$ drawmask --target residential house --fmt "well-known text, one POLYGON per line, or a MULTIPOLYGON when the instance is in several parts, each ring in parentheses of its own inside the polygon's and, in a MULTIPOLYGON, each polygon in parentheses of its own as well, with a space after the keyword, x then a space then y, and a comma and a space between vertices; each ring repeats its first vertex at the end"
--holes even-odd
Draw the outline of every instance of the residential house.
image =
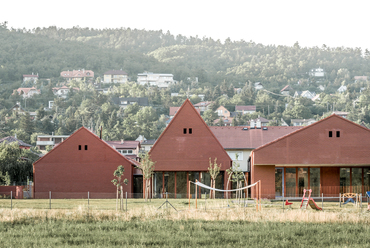
POLYGON ((297 98, 295 97, 304 97, 310 99, 312 99, 316 94, 313 92, 311 92, 307 90, 305 91, 296 91, 293 96, 293 97, 297 98))
POLYGON ((24 114, 27 112, 21 107, 21 103, 20 102, 16 102, 16 104, 9 109, 11 110, 8 110, 19 114, 24 114))
POLYGON ((251 114, 256 112, 256 106, 250 105, 246 105, 248 106, 235 106, 235 112, 245 114, 251 114))
POLYGON ((169 117, 172 118, 173 118, 180 108, 181 107, 170 107, 169 113, 169 117))
POLYGON ((121 70, 109 70, 104 73, 104 83, 126 83, 128 80, 128 74, 125 72, 121 70))
POLYGON ((5 143, 3 142, 8 143, 10 143, 8 144, 15 142, 19 145, 19 148, 24 149, 29 149, 33 146, 31 145, 26 143, 21 140, 17 139, 17 137, 12 136, 8 136, 0 139, 0 144, 5 143))
POLYGON ((36 94, 41 94, 41 91, 40 90, 35 88, 36 87, 33 87, 29 88, 19 88, 15 90, 14 89, 13 95, 17 93, 18 94, 22 96, 24 98, 29 98, 36 94))
POLYGON ((202 101, 204 102, 200 102, 196 104, 194 104, 195 109, 197 109, 201 112, 203 112, 210 109, 211 105, 214 102, 210 101, 202 101))
POLYGON ((140 147, 141 145, 140 152, 142 153, 146 153, 150 151, 156 141, 155 139, 147 140, 144 136, 140 135, 139 136, 139 137, 135 140, 140 142, 140 147))
POLYGON ((286 96, 290 95, 290 91, 294 90, 289 86, 291 85, 287 85, 279 92, 283 95, 287 95, 286 96))
POLYGON ((89 193, 89 198, 115 198, 116 194, 116 186, 112 184, 113 174, 119 165, 124 166, 124 178, 128 178, 128 185, 123 185, 123 191, 135 193, 135 189, 141 189, 142 185, 135 185, 134 181, 135 177, 141 177, 134 174, 139 172, 134 168, 138 163, 124 156, 86 128, 81 127, 68 138, 53 149, 33 164, 34 176, 34 198, 48 198, 51 191, 53 199, 58 198, 87 198, 89 193))
MULTIPOLYGON (((261 180, 263 198, 293 197, 302 197, 304 189, 312 189, 311 196, 316 197, 337 197, 341 193, 360 193, 364 196, 366 191, 370 191, 370 159, 369 155, 370 145, 370 130, 337 115, 332 115, 313 124, 300 129, 259 147, 251 152, 250 158, 251 160, 251 184, 261 180)), ((254 197, 255 192, 252 188, 252 197, 254 197)))
POLYGON ((38 77, 38 72, 35 76, 32 72, 32 74, 24 74, 23 77, 23 83, 26 83, 31 82, 35 84, 38 80, 39 76, 38 77))
POLYGON ((294 126, 305 126, 310 125, 318 121, 315 121, 317 120, 310 118, 312 119, 291 119, 291 125, 294 126))
POLYGON ((83 70, 62 71, 60 74, 60 76, 68 81, 74 80, 77 81, 82 81, 88 79, 93 79, 94 77, 94 73, 92 70, 88 70, 82 69, 83 70))
POLYGON ((251 151, 258 147, 271 142, 276 139, 302 128, 303 127, 292 127, 270 126, 266 128, 262 129, 250 128, 249 126, 227 127, 221 127, 211 126, 210 129, 234 162, 239 163, 240 169, 244 172, 250 172, 248 162, 251 151))
POLYGON ((219 117, 228 118, 230 117, 230 111, 229 111, 223 106, 221 106, 217 108, 215 112, 216 113, 217 113, 219 117))
POLYGON ((316 101, 320 101, 321 99, 319 94, 318 94, 314 96, 311 100, 315 102, 316 101))
POLYGON ((262 117, 258 117, 258 118, 250 120, 249 125, 250 123, 250 128, 255 128, 259 129, 263 127, 266 127, 270 121, 270 120, 267 119, 262 117))
POLYGON ((52 148, 59 144, 65 140, 70 136, 68 135, 57 135, 51 134, 53 135, 38 135, 37 138, 36 145, 39 149, 40 150, 46 150, 46 146, 52 146, 52 148))
MULTIPOLYGON (((164 192, 175 193, 169 195, 178 198, 185 198, 194 193, 194 185, 189 183, 189 181, 195 182, 196 179, 210 186, 210 176, 208 172, 209 162, 210 157, 212 161, 217 157, 217 163, 221 166, 220 173, 216 180, 216 188, 223 189, 227 187, 227 181, 226 170, 231 167, 232 161, 220 143, 192 104, 187 98, 171 122, 157 140, 150 152, 151 159, 155 162, 155 172, 153 176, 153 180, 152 189, 154 196, 161 196, 164 192)), ((205 193, 205 189, 199 189, 199 193, 205 193)))
POLYGON ((320 91, 324 91, 325 89, 326 88, 322 85, 320 85, 317 87, 320 91))
POLYGON ((232 126, 232 124, 234 117, 224 117, 226 118, 221 117, 221 118, 214 120, 213 124, 216 126, 232 126), (222 123, 222 124, 220 123, 221 121, 222 123))
POLYGON ((254 86, 256 90, 258 90, 263 89, 263 85, 259 82, 255 82, 257 83, 254 83, 254 86))
POLYGON ((343 85, 341 85, 338 89, 337 91, 340 93, 342 93, 346 91, 347 90, 347 86, 343 85))
POLYGON ((65 86, 60 87, 56 87, 52 88, 53 94, 57 96, 58 97, 64 98, 64 99, 68 97, 68 95, 71 90, 75 91, 79 91, 79 88, 75 87, 71 88, 64 85, 65 86))
POLYGON ((355 82, 362 81, 367 81, 368 79, 368 77, 366 76, 356 76, 354 77, 355 81, 355 82))
POLYGON ((173 76, 173 74, 167 74, 148 72, 143 72, 145 73, 138 74, 137 79, 138 84, 143 85, 158 86, 156 87, 163 88, 167 88, 170 84, 174 83, 173 76))
POLYGON ((347 119, 347 117, 349 113, 350 112, 338 111, 333 111, 332 114, 335 114, 346 119, 347 119))
POLYGON ((319 67, 320 68, 315 68, 310 70, 309 75, 312 77, 324 77, 325 75, 325 70, 319 67))
POLYGON ((113 103, 119 105, 121 109, 122 108, 124 109, 128 106, 137 103, 139 106, 144 107, 149 106, 149 102, 147 97, 125 97, 121 98, 116 97, 112 98, 113 103))
POLYGON ((134 160, 138 160, 139 152, 141 147, 139 141, 126 141, 122 139, 121 141, 106 141, 107 144, 111 146, 115 149, 120 153, 125 156, 130 158, 134 160))

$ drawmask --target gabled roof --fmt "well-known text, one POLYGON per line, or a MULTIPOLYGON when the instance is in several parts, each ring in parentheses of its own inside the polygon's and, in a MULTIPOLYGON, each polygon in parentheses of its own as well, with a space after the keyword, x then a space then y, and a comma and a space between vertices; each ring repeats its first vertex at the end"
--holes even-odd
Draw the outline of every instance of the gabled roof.
POLYGON ((172 116, 174 116, 180 108, 181 107, 170 107, 169 115, 172 116))
POLYGON ((32 91, 40 92, 40 90, 38 90, 34 87, 30 87, 32 88, 19 88, 16 90, 14 91, 16 91, 20 94, 22 94, 22 92, 27 95, 28 95, 29 92, 32 91))
POLYGON ((302 126, 270 126, 265 129, 251 129, 247 126, 220 127, 212 126, 210 128, 211 130, 222 145, 224 149, 254 149, 259 147, 283 136, 302 128, 302 126))
POLYGON ((139 146, 140 149, 140 142, 138 141, 106 141, 107 144, 113 147, 113 145, 115 149, 135 149, 139 146))
POLYGON ((205 107, 213 103, 212 101, 202 101, 204 102, 200 102, 196 104, 194 104, 194 107, 205 107))
POLYGON ((53 155, 54 152, 64 146, 68 146, 69 141, 75 137, 82 133, 86 133, 89 135, 90 135, 95 138, 96 142, 98 142, 105 146, 113 151, 119 156, 131 163, 125 156, 120 153, 115 149, 102 140, 97 136, 85 127, 81 127, 71 135, 65 140, 56 146, 50 151, 41 158, 34 163, 34 165, 38 164, 41 161, 53 155))
POLYGON ((292 90, 293 89, 289 86, 291 85, 286 85, 281 91, 281 92, 286 91, 292 90))
POLYGON ((91 70, 86 70, 82 69, 84 70, 78 70, 66 71, 62 71, 60 74, 61 77, 68 78, 77 78, 90 77, 94 77, 94 72, 91 70))
POLYGON ((33 145, 30 145, 24 142, 23 141, 16 138, 12 136, 10 136, 0 139, 0 143, 6 142, 7 143, 17 142, 19 146, 30 147, 33 145))
POLYGON ((369 152, 370 148, 370 130, 362 126, 337 115, 333 114, 319 121, 259 147, 252 152, 254 157, 254 164, 266 165, 273 164, 304 164, 308 165, 313 164, 330 165, 334 164, 355 165, 370 164, 369 152))
POLYGON ((191 103, 189 99, 186 99, 182 106, 167 127, 163 132, 155 143, 150 152, 152 160, 156 162, 156 171, 166 170, 179 171, 202 171, 207 170, 209 163, 209 157, 213 159, 217 157, 219 163, 222 163, 222 170, 229 168, 231 164, 231 160, 230 158, 208 126, 202 118, 199 113, 191 103))

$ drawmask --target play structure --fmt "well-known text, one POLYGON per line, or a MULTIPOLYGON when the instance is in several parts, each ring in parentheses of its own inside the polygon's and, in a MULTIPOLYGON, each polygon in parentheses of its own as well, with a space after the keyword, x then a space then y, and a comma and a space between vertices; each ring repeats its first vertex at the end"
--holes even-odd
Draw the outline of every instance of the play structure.
POLYGON ((312 189, 307 190, 305 189, 304 188, 302 201, 300 207, 302 209, 307 209, 307 207, 309 204, 311 208, 317 210, 322 210, 322 208, 318 207, 315 201, 311 197, 312 189), (306 196, 306 191, 308 194, 307 198, 306 196))
POLYGON ((340 194, 340 200, 343 205, 344 205, 350 202, 354 204, 355 206, 359 206, 360 198, 360 194, 354 193, 342 193, 344 194, 340 194))
POLYGON ((368 210, 370 210, 370 191, 367 191, 366 193, 368 206, 368 210))
MULTIPOLYGON (((197 180, 196 181, 196 182, 189 181, 189 191, 190 193, 190 185, 192 182, 195 186, 195 206, 197 210, 198 187, 198 186, 206 189, 221 192, 231 192, 240 191, 251 188, 255 187, 255 192, 256 208, 257 212, 262 210, 261 197, 262 188, 261 187, 261 181, 257 181, 256 183, 246 186, 242 188, 229 190, 225 190, 214 188, 213 188, 202 183, 197 180)), ((189 193, 189 211, 190 209, 190 204, 191 194, 189 193)))

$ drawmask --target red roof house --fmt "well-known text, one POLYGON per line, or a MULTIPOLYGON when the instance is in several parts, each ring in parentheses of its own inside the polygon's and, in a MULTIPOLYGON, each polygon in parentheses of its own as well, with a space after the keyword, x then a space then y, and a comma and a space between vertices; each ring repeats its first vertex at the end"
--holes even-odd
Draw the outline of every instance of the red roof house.
MULTIPOLYGON (((217 158, 217 162, 221 165, 221 171, 224 173, 226 169, 230 168, 232 161, 220 143, 202 118, 199 113, 191 103, 188 98, 183 104, 167 127, 158 139, 150 151, 151 159, 156 162, 155 169, 158 178, 153 181, 154 192, 160 193, 169 192, 177 194, 181 193, 184 197, 188 192, 187 181, 202 180, 206 183, 209 178, 208 170, 209 164, 209 158, 217 158), (160 173, 163 173, 163 181, 160 173), (159 183, 164 185, 158 187, 159 183)), ((223 180, 218 187, 224 187, 223 180)))
POLYGON ((370 190, 370 130, 334 114, 328 117, 257 148, 251 152, 251 183, 261 180, 264 197, 273 198, 282 196, 283 192, 286 197, 294 197, 301 196, 304 189, 312 189, 314 196, 339 196, 339 193, 363 193, 370 190))
POLYGON ((82 127, 40 159, 34 163, 34 198, 48 198, 50 191, 53 198, 77 198, 86 197, 89 191, 91 198, 115 198, 116 187, 111 182, 114 178, 113 173, 119 165, 123 165, 125 170, 124 175, 129 181, 128 185, 123 185, 123 190, 130 193, 133 192, 133 167, 135 162, 126 158, 109 145, 86 128, 82 127))

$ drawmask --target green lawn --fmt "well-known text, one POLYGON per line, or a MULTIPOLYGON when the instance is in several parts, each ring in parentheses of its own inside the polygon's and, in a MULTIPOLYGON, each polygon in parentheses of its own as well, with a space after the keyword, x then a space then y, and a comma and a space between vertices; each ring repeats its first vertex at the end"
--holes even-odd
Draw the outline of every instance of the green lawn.
POLYGON ((148 221, 95 221, 83 220, 75 221, 55 220, 37 221, 31 219, 18 222, 0 222, 0 238, 2 247, 126 247, 144 247, 148 246, 163 247, 369 247, 370 241, 370 225, 360 224, 356 225, 350 224, 334 224, 302 223, 290 222, 286 223, 274 222, 266 222, 256 223, 244 221, 199 221, 195 220, 181 221, 160 220, 148 221))

